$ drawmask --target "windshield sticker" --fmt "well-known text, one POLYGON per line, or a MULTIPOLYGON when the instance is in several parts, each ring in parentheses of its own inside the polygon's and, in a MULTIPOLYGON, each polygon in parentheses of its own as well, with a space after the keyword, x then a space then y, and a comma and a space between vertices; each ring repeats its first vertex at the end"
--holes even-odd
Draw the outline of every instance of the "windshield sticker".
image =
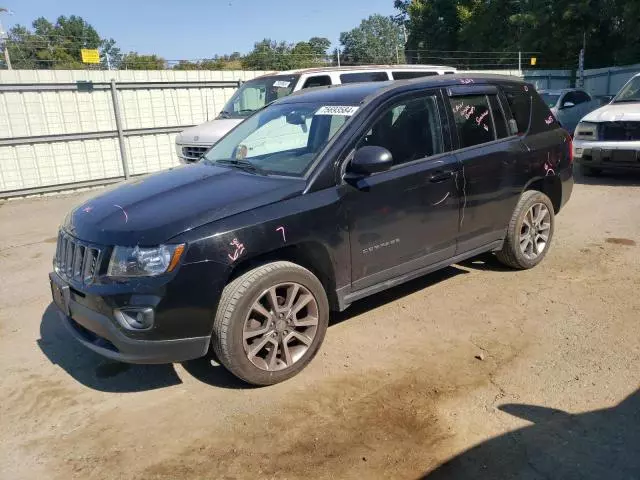
POLYGON ((273 86, 277 88, 285 88, 289 87, 290 83, 291 82, 287 81, 278 80, 273 83, 273 86))
POLYGON ((336 106, 330 105, 332 106, 324 106, 316 111, 315 115, 330 115, 351 116, 355 114, 359 107, 355 106, 336 106))

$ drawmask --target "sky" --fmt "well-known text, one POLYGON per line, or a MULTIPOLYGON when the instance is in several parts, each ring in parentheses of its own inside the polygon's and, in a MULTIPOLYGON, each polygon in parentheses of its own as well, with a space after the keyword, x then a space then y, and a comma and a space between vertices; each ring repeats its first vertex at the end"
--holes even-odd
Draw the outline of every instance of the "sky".
POLYGON ((0 0, 0 5, 12 11, 14 15, 2 15, 2 21, 6 30, 17 23, 28 27, 35 18, 42 16, 53 22, 60 15, 68 16, 74 14, 82 17, 95 28, 102 38, 113 38, 123 52, 134 51, 145 54, 157 54, 168 60, 208 58, 214 55, 238 51, 245 54, 251 50, 255 42, 267 38, 292 42, 307 40, 314 36, 325 37, 338 47, 340 33, 356 27, 361 20, 375 13, 390 15, 397 13, 393 7, 393 0, 176 0, 0 0))

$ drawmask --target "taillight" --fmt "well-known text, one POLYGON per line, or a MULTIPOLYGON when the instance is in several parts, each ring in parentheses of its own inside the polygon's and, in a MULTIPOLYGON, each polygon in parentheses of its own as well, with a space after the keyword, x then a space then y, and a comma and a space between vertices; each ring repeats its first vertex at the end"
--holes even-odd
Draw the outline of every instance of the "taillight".
POLYGON ((568 151, 569 160, 569 164, 572 165, 573 163, 574 158, 573 145, 573 140, 571 136, 572 135, 567 135, 569 152, 568 151))

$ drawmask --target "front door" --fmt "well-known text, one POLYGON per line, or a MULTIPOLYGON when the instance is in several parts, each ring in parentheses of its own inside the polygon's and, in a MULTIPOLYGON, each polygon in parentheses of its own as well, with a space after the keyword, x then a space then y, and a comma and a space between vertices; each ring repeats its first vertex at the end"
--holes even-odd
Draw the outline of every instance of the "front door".
POLYGON ((389 150, 393 157, 393 167, 389 170, 360 179, 357 183, 344 186, 344 205, 348 215, 352 264, 352 290, 357 291, 452 257, 456 248, 460 200, 458 187, 459 163, 451 152, 448 135, 443 135, 442 118, 444 103, 438 91, 426 91, 403 98, 385 106, 375 115, 371 126, 356 144, 356 149, 366 145, 380 146, 389 150))

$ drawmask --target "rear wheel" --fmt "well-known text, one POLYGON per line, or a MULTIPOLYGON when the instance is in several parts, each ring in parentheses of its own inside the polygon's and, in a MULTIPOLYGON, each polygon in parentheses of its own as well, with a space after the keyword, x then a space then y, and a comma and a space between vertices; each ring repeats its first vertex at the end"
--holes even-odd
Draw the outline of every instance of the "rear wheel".
POLYGON ((227 369, 246 382, 256 385, 268 385, 277 383, 292 377, 304 368, 316 354, 324 338, 328 323, 329 311, 327 296, 321 283, 311 272, 300 266, 289 262, 274 262, 256 268, 237 278, 225 287, 220 302, 214 325, 212 344, 216 356, 227 369))
POLYGON ((515 209, 507 230, 507 235, 502 250, 496 253, 498 259, 507 266, 518 269, 529 269, 541 262, 549 249, 553 235, 555 218, 553 206, 550 200, 544 193, 532 190, 523 193, 515 209))

